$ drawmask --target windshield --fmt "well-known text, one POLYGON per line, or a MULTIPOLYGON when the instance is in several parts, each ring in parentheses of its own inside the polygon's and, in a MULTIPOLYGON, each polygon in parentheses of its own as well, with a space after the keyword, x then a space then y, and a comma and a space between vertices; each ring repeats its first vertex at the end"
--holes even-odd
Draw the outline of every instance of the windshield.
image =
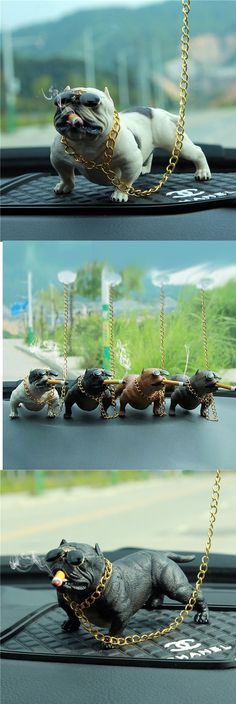
MULTIPOLYGON (((98 542, 102 550, 113 550, 123 547, 137 547, 168 551, 203 552, 207 535, 210 499, 215 472, 203 472, 162 471, 154 473, 146 471, 39 471, 2 471, 2 551, 4 555, 14 556, 33 553, 42 554, 58 546, 62 538, 92 545, 98 542)), ((235 488, 235 471, 222 473, 220 502, 212 546, 212 552, 235 554, 236 505, 235 488)))
POLYGON ((141 242, 122 242, 122 249, 119 242, 67 242, 66 249, 63 242, 24 242, 4 242, 4 306, 3 310, 4 350, 4 380, 15 381, 25 376, 31 368, 49 367, 62 375, 64 367, 64 340, 66 335, 68 370, 68 379, 74 379, 87 368, 104 366, 109 371, 111 363, 108 319, 113 307, 113 336, 116 373, 121 380, 126 373, 140 373, 143 368, 160 366, 163 353, 165 362, 164 369, 171 374, 194 374, 197 369, 210 369, 219 374, 226 384, 236 384, 236 246, 234 242, 195 242, 141 242), (63 285, 65 270, 69 271, 69 284, 63 285), (205 340, 208 348, 208 366, 204 350, 205 340), (206 318, 206 341, 203 334, 203 326, 206 318), (109 307, 109 287, 112 295, 109 307), (162 324, 164 324, 164 340, 162 334, 162 324))
MULTIPOLYGON (((159 107, 176 114, 179 108, 180 56, 180 43, 182 19, 182 6, 180 1, 174 0, 128 0, 92 0, 85 2, 78 0, 54 0, 36 4, 28 0, 2 0, 2 19, 3 23, 1 59, 2 85, 2 147, 28 147, 49 145, 54 137, 53 116, 54 112, 53 97, 67 86, 89 86, 103 89, 107 85, 117 108, 121 110, 136 105, 159 107)), ((186 130, 195 142, 221 145, 225 147, 236 147, 235 124, 236 84, 235 80, 236 50, 235 1, 229 0, 192 0, 190 15, 189 90, 187 105, 186 130)))

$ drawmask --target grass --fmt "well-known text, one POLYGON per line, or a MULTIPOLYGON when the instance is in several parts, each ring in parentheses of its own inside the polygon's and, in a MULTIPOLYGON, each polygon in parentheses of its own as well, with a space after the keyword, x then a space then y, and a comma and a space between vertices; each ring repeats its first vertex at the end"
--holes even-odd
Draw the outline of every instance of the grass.
POLYGON ((1 474, 1 494, 26 492, 33 495, 42 493, 43 490, 51 490, 61 488, 68 489, 79 486, 85 486, 93 488, 100 488, 130 481, 137 481, 149 479, 154 473, 148 471, 132 470, 89 470, 84 470, 73 471, 67 470, 63 471, 51 470, 46 471, 42 470, 12 471, 3 471, 1 474))

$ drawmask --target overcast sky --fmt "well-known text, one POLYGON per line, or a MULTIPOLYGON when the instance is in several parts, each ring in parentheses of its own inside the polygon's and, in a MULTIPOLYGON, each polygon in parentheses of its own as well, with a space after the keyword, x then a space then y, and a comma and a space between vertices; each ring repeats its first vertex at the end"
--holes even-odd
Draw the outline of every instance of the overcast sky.
MULTIPOLYGON (((107 6, 111 7, 118 6, 134 7, 155 4, 162 2, 166 2, 166 0, 65 0, 40 0, 40 3, 35 0, 1 0, 1 16, 3 28, 14 29, 24 26, 40 22, 48 21, 57 19, 78 10, 85 9, 98 8, 107 6)), ((210 2, 213 0, 192 0, 192 2, 210 2)), ((174 0, 177 2, 181 5, 181 0, 174 0)), ((223 0, 217 0, 220 2, 223 0)))
POLYGON ((78 10, 96 8, 108 6, 125 6, 134 7, 155 4, 166 0, 65 0, 42 0, 38 2, 30 0, 1 0, 2 12, 2 21, 3 25, 7 24, 9 29, 49 20, 54 20, 78 10))

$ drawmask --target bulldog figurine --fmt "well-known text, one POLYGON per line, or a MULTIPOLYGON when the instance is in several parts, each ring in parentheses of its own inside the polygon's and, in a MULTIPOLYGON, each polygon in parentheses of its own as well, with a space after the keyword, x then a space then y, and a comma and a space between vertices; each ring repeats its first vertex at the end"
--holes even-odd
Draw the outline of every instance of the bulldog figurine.
MULTIPOLYGON (((194 555, 181 555, 173 553, 164 553, 153 550, 140 550, 115 561, 111 567, 111 574, 99 598, 95 600, 93 605, 86 609, 86 616, 93 624, 109 628, 109 636, 120 636, 123 632, 132 616, 140 609, 156 612, 163 604, 164 596, 177 601, 184 605, 188 602, 193 590, 186 576, 178 564, 194 560, 194 555)), ((59 547, 48 552, 45 559, 52 576, 52 583, 57 589, 58 604, 67 614, 68 618, 62 625, 63 630, 69 632, 76 631, 80 625, 79 621, 70 605, 64 600, 64 595, 68 595, 75 602, 80 604, 96 590, 105 572, 106 561, 97 543, 94 549, 91 545, 68 542, 63 539, 59 547)), ((197 612, 194 621, 199 624, 207 624, 209 620, 209 614, 206 602, 200 591, 196 601, 195 608, 197 612)))
POLYGON ((117 385, 115 391, 115 397, 120 397, 120 406, 119 417, 125 417, 125 410, 127 403, 136 409, 143 410, 153 403, 153 412, 155 416, 160 416, 164 415, 163 408, 165 389, 163 381, 164 378, 170 374, 165 370, 152 368, 143 369, 140 375, 131 374, 126 376, 122 381, 122 383, 117 385))
POLYGON ((171 395, 171 402, 169 412, 170 417, 175 415, 175 409, 178 404, 184 409, 188 410, 192 410, 196 408, 200 405, 200 414, 202 417, 206 417, 208 409, 212 402, 212 395, 214 391, 217 391, 217 382, 221 377, 212 371, 204 370, 197 370, 195 374, 189 378, 187 375, 174 375, 171 379, 184 382, 184 386, 177 386, 171 395))
POLYGON ((47 369, 41 369, 37 368, 30 371, 29 375, 14 389, 10 397, 10 419, 16 419, 19 417, 18 410, 19 406, 24 406, 28 410, 36 412, 39 411, 47 405, 48 409, 47 418, 54 418, 60 413, 60 401, 58 392, 53 386, 56 382, 54 378, 58 376, 57 372, 47 369))
POLYGON ((65 396, 65 411, 64 418, 68 420, 72 418, 72 407, 75 403, 81 409, 85 411, 93 411, 98 407, 100 398, 102 397, 102 402, 103 408, 106 412, 111 404, 112 398, 110 391, 103 384, 104 380, 112 376, 111 373, 101 368, 91 368, 86 370, 84 375, 78 378, 75 383, 65 396))
MULTIPOLYGON (((57 108, 54 119, 55 129, 59 132, 54 141, 51 151, 51 162, 61 179, 54 189, 57 194, 65 194, 71 192, 74 187, 74 168, 78 168, 79 172, 89 180, 102 185, 110 185, 110 180, 100 169, 90 168, 75 158, 78 157, 91 162, 103 163, 108 138, 111 132, 114 134, 114 116, 118 114, 119 126, 113 141, 114 149, 109 166, 121 182, 125 183, 129 189, 141 174, 150 173, 151 169, 154 149, 159 148, 166 149, 170 154, 174 145, 178 116, 161 109, 146 107, 137 107, 126 110, 119 114, 115 113, 114 104, 107 88, 103 91, 93 88, 71 88, 67 86, 63 92, 57 94, 55 102, 57 108), (61 141, 61 136, 65 138, 70 155, 65 150, 65 145, 61 141)), ((211 173, 205 156, 201 148, 193 143, 185 133, 181 154, 181 157, 193 162, 195 169, 195 179, 200 180, 206 180, 211 178, 211 173)), ((110 196, 112 200, 118 202, 127 202, 128 194, 118 185, 110 196)), ((111 155, 109 144, 109 155, 111 155)))

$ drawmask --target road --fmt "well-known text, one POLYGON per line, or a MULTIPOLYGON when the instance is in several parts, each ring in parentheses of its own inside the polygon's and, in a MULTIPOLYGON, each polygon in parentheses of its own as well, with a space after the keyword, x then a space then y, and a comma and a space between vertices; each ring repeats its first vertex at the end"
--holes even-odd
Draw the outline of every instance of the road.
MULTIPOLYGON (((20 553, 43 553, 51 548, 56 547, 62 538, 93 544, 97 541, 104 551, 121 547, 141 547, 171 550, 203 551, 205 545, 209 518, 209 505, 214 473, 191 474, 187 475, 177 471, 170 473, 164 471, 145 480, 134 481, 97 489, 86 487, 46 491, 39 497, 29 495, 25 493, 2 495, 2 554, 16 555, 20 553)), ((235 553, 236 505, 236 472, 223 473, 220 503, 212 547, 214 552, 235 553)))
MULTIPOLYGON (((3 339, 3 379, 7 381, 14 381, 23 377, 28 373, 30 369, 39 367, 40 368, 49 367, 60 373, 63 371, 63 359, 59 357, 56 353, 46 352, 40 351, 40 356, 37 356, 37 349, 36 347, 34 353, 26 350, 18 349, 18 345, 22 345, 22 340, 18 339, 3 339)), ((70 378, 76 378, 81 371, 78 367, 76 369, 76 358, 71 356, 68 360, 68 369, 70 378)))

